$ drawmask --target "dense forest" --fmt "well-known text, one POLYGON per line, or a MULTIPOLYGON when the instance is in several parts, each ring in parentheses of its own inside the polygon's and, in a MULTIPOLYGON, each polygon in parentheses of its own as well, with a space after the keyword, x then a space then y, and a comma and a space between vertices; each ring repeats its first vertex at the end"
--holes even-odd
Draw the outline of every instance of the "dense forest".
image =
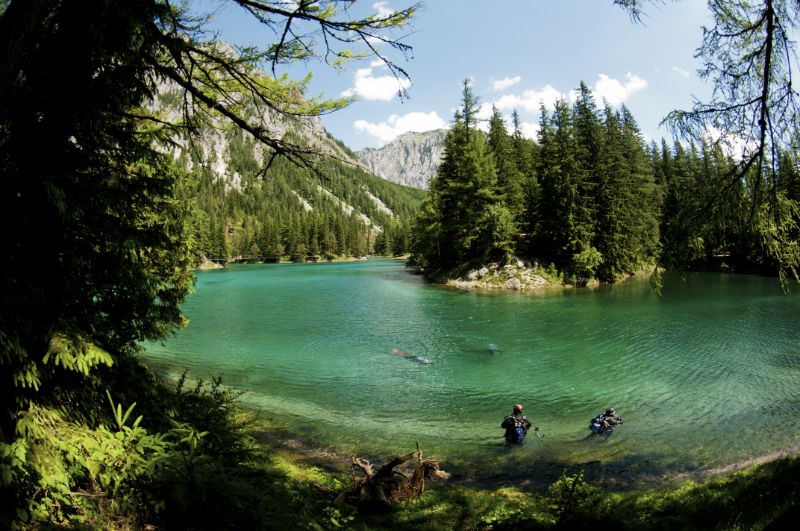
POLYGON ((208 258, 222 261, 235 259, 252 261, 290 259, 299 261, 363 256, 372 254, 399 255, 406 253, 410 246, 410 225, 425 192, 385 181, 369 174, 351 163, 329 155, 314 169, 303 167, 283 159, 276 159, 265 174, 266 157, 257 150, 255 140, 241 131, 227 134, 228 152, 224 154, 228 171, 238 177, 235 181, 221 177, 210 168, 215 160, 203 160, 198 149, 182 151, 176 162, 180 168, 192 167, 179 194, 194 206, 188 222, 194 238, 194 253, 198 260, 208 258))
MULTIPOLYGON (((572 104, 558 100, 551 114, 542 105, 537 142, 524 138, 515 112, 513 130, 510 134, 500 113, 494 108, 487 135, 478 126, 478 102, 465 81, 462 102, 446 139, 444 160, 432 183, 414 231, 414 261, 435 273, 463 273, 467 268, 520 255, 559 272, 565 282, 584 285, 593 278, 606 283, 658 266, 676 269, 719 269, 776 274, 777 261, 769 255, 750 221, 757 192, 768 187, 762 174, 752 171, 737 179, 740 163, 733 152, 708 139, 685 143, 678 141, 646 144, 628 108, 613 109, 606 103, 599 110, 588 87, 581 82, 572 104)), ((793 150, 781 151, 773 184, 780 194, 790 199, 798 198, 798 176, 793 150)))

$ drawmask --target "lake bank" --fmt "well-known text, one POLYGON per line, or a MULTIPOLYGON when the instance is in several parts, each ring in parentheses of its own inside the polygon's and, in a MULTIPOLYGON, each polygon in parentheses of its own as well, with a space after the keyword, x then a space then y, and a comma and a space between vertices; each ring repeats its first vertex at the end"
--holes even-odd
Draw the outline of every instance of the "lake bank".
MULTIPOLYGON (((578 285, 564 281, 564 275, 552 267, 546 268, 526 260, 514 258, 504 263, 492 262, 465 271, 460 269, 450 272, 426 272, 422 267, 415 267, 414 272, 423 276, 433 283, 464 291, 473 291, 540 292, 550 290, 569 290, 577 288, 595 288, 622 284, 631 280, 653 276, 654 269, 644 269, 638 272, 621 276, 613 283, 602 283, 595 279, 591 279, 584 285, 578 285)), ((659 267, 658 272, 663 274, 664 270, 659 267)))
POLYGON ((331 257, 311 257, 301 260, 293 260, 289 257, 282 257, 272 260, 241 258, 231 258, 224 261, 218 260, 211 260, 206 257, 192 269, 195 271, 202 271, 220 269, 230 265, 255 264, 280 264, 313 263, 342 263, 366 261, 371 257, 366 256, 358 257, 341 256, 331 257))
MULTIPOLYGON (((431 453, 426 447, 421 447, 428 457, 439 461, 441 468, 452 475, 447 484, 494 490, 509 486, 532 492, 543 492, 565 472, 572 474, 582 472, 587 482, 608 492, 630 493, 656 489, 677 488, 683 484, 718 480, 777 461, 797 458, 800 454, 800 444, 733 462, 726 465, 688 470, 677 464, 667 468, 647 470, 639 459, 571 461, 550 461, 529 456, 536 453, 537 439, 532 431, 524 445, 531 450, 525 458, 534 462, 526 467, 518 466, 519 447, 505 447, 498 431, 497 446, 514 465, 506 470, 480 470, 480 463, 473 467, 468 460, 459 459, 455 460, 431 453)), ((270 412, 253 411, 260 419, 251 434, 258 443, 270 452, 277 452, 301 466, 320 468, 334 474, 349 474, 351 467, 352 448, 340 448, 328 441, 317 440, 263 417, 270 412)), ((375 450, 357 455, 374 463, 386 462, 400 452, 375 450)), ((586 437, 599 444, 612 444, 613 440, 596 437, 586 437)), ((409 442, 407 452, 415 449, 415 443, 409 442)))

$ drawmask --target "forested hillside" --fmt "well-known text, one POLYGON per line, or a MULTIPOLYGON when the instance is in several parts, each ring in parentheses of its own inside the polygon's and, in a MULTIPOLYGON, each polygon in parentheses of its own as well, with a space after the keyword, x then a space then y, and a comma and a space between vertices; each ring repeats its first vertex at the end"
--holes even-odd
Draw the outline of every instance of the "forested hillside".
MULTIPOLYGON (((215 120, 207 120, 193 136, 172 138, 163 147, 171 153, 177 165, 189 173, 179 192, 181 198, 190 200, 192 207, 188 222, 194 238, 194 253, 198 263, 207 258, 218 261, 237 260, 278 260, 285 258, 299 261, 363 256, 370 254, 401 255, 409 250, 410 224, 424 195, 423 191, 386 181, 364 171, 348 149, 329 135, 317 117, 296 121, 282 119, 268 111, 263 113, 266 126, 292 137, 297 144, 317 151, 312 166, 301 165, 283 158, 271 159, 271 155, 245 131, 222 126, 215 120)), ((174 112, 173 107, 184 98, 180 90, 163 88, 154 103, 162 113, 174 112)))
POLYGON ((231 137, 229 166, 238 176, 235 184, 219 177, 208 165, 194 164, 189 182, 182 192, 187 198, 194 200, 195 207, 189 222, 195 238, 195 253, 199 258, 276 260, 285 257, 297 260, 378 254, 400 255, 408 249, 409 220, 413 218, 424 192, 394 184, 371 175, 358 168, 332 158, 321 165, 319 173, 278 158, 264 175, 261 171, 266 162, 256 160, 253 154, 254 143, 241 133, 231 137))

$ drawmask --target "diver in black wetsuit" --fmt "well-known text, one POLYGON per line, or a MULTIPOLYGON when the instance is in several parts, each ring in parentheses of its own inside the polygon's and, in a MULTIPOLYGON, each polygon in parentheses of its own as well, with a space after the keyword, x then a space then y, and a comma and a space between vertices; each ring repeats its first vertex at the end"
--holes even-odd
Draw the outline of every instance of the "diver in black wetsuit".
POLYGON ((594 433, 599 434, 609 434, 613 431, 613 427, 622 424, 623 422, 620 416, 616 414, 614 408, 608 408, 605 412, 598 415, 590 421, 589 429, 594 433))
POLYGON ((526 417, 522 415, 523 406, 519 404, 514 405, 512 414, 504 418, 500 426, 505 429, 505 440, 507 445, 512 444, 522 444, 528 431, 531 426, 531 422, 526 417))

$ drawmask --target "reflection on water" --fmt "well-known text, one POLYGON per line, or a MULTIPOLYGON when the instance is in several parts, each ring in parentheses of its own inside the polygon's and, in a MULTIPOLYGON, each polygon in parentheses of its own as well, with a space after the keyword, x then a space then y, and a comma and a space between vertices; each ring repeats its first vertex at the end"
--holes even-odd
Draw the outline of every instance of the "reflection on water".
POLYGON ((227 384, 246 389, 245 404, 262 409, 310 444, 332 445, 346 453, 374 455, 409 451, 417 441, 431 454, 469 475, 547 478, 565 466, 587 468, 587 476, 609 474, 620 476, 713 468, 794 445, 800 441, 796 412, 800 401, 800 297, 782 293, 775 279, 710 274, 668 275, 660 298, 649 289, 646 279, 611 288, 532 294, 458 292, 431 285, 405 271, 400 261, 376 260, 346 264, 252 265, 198 273, 197 291, 184 306, 191 325, 163 345, 147 345, 147 356, 180 372, 184 367, 197 376, 222 375, 227 384), (544 433, 520 448, 504 449, 499 424, 515 402, 525 403, 525 412, 544 433), (613 405, 626 421, 609 439, 586 438, 589 418, 613 405), (432 365, 416 364, 410 356, 431 359, 432 365))

